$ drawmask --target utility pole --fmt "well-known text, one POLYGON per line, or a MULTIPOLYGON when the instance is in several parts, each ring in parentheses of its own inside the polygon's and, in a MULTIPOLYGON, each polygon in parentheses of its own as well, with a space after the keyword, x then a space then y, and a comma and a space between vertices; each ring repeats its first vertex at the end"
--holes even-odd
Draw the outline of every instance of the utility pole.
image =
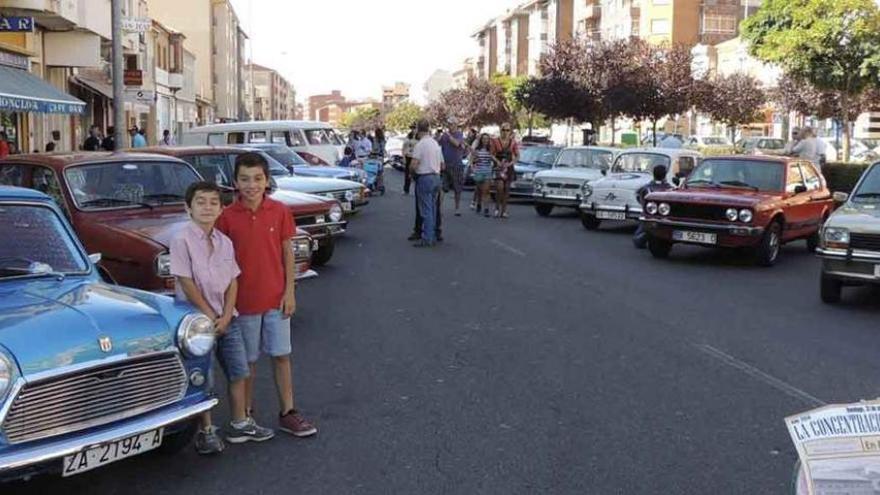
POLYGON ((125 148, 124 142, 125 136, 125 111, 123 77, 124 66, 123 61, 124 60, 122 42, 122 0, 111 0, 112 9, 111 18, 112 40, 112 72, 114 123, 114 138, 116 150, 125 148))

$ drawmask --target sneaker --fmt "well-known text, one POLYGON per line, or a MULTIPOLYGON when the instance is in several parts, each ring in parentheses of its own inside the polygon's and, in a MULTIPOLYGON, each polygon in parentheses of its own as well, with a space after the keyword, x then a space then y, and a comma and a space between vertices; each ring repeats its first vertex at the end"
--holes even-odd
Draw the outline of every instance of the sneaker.
POLYGON ((257 425, 253 418, 248 417, 245 424, 237 429, 231 422, 229 425, 226 434, 226 440, 231 443, 236 444, 244 443, 250 441, 262 442, 273 438, 275 434, 273 430, 257 425))
POLYGON ((501 216, 501 217, 505 219, 509 218, 509 213, 507 212, 503 212, 501 216))
POLYGON ((444 240, 442 236, 438 233, 437 235, 436 233, 436 242, 443 242, 444 240))
POLYGON ((212 426, 208 429, 198 431, 195 440, 195 448, 198 454, 203 455, 213 455, 221 453, 225 449, 225 445, 222 439, 217 433, 217 428, 212 426))
POLYGON ((412 233, 407 239, 409 241, 416 241, 421 239, 421 235, 416 233, 412 233))
POLYGON ((476 210, 477 208, 477 207, 476 203, 472 202, 470 205, 470 209, 472 210, 476 210))
POLYGON ((489 209, 485 209, 484 212, 484 216, 488 218, 491 216, 490 213, 489 209))
POLYGON ((461 213, 460 212, 456 210, 454 213, 454 216, 459 217, 461 216, 461 213))
POLYGON ((306 437, 314 435, 317 433, 317 428, 307 420, 301 416, 298 412, 294 410, 285 415, 281 415, 279 419, 280 426, 279 427, 280 430, 291 434, 298 437, 306 437))
POLYGON ((500 218, 500 212, 499 210, 495 210, 494 213, 494 217, 496 218, 500 218))

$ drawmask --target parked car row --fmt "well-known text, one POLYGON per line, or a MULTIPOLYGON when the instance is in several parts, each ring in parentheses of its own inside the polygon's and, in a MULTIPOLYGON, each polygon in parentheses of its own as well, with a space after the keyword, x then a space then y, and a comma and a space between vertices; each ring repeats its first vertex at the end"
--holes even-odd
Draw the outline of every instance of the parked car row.
POLYGON ((880 163, 876 163, 866 171, 851 195, 830 192, 825 179, 813 163, 797 158, 766 155, 742 155, 707 157, 688 149, 643 148, 626 150, 598 147, 571 147, 559 151, 551 168, 534 173, 532 199, 537 215, 548 216, 558 207, 577 209, 584 228, 593 232, 606 224, 641 223, 647 234, 647 247, 654 258, 668 258, 677 243, 720 249, 742 249, 750 251, 756 263, 763 266, 772 266, 778 261, 782 244, 805 240, 808 251, 817 253, 823 260, 820 288, 821 300, 830 303, 840 301, 843 286, 880 284, 880 163), (643 199, 638 197, 639 191, 653 179, 652 170, 659 165, 665 166, 671 190, 648 193, 643 199))
POLYGON ((46 472, 69 476, 152 450, 175 452, 188 445, 196 431, 195 419, 217 403, 208 386, 215 324, 188 304, 174 301, 175 278, 171 275, 169 247, 173 236, 190 221, 185 209, 185 192, 192 183, 205 180, 219 184, 226 205, 234 199, 233 171, 236 157, 247 152, 261 153, 270 165, 272 198, 286 205, 298 228, 292 243, 299 281, 318 275, 313 268, 331 261, 337 236, 344 235, 353 216, 369 202, 369 191, 359 182, 323 176, 301 177, 302 159, 287 157, 276 145, 166 147, 142 149, 138 152, 13 155, 0 161, 0 418, 0 482, 25 478, 46 472))

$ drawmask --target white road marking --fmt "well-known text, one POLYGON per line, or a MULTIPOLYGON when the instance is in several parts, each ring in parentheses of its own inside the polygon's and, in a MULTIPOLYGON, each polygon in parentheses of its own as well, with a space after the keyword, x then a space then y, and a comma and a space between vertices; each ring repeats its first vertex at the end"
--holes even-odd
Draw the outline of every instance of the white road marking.
POLYGON ((739 370, 760 381, 790 396, 804 401, 813 406, 821 406, 826 405, 826 402, 773 376, 730 355, 718 349, 706 344, 694 344, 697 349, 729 366, 739 370))
POLYGON ((526 253, 496 239, 494 239, 490 242, 518 256, 523 257, 527 257, 526 253))

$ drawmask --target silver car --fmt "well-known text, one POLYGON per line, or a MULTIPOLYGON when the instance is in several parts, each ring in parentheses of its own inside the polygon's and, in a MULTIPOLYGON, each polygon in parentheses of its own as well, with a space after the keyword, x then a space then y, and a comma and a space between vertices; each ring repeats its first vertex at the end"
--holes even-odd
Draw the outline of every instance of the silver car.
POLYGON ((845 203, 828 218, 821 231, 819 248, 816 253, 823 259, 820 287, 821 300, 826 303, 835 303, 840 301, 843 286, 851 285, 880 284, 880 162, 872 165, 863 175, 850 196, 843 193, 835 193, 835 200, 845 203))
POLYGON ((616 157, 609 173, 604 177, 586 186, 580 206, 582 225, 589 230, 596 230, 604 221, 637 221, 642 213, 641 205, 637 196, 638 191, 653 180, 653 169, 659 165, 665 166, 667 170, 667 181, 676 185, 696 167, 701 156, 698 152, 686 149, 645 148, 625 150, 616 157))
POLYGON ((613 161, 615 155, 619 150, 613 148, 580 146, 563 149, 557 156, 552 169, 538 172, 534 174, 532 195, 536 212, 541 216, 548 216, 555 207, 579 208, 587 183, 600 179, 607 171, 613 161))

